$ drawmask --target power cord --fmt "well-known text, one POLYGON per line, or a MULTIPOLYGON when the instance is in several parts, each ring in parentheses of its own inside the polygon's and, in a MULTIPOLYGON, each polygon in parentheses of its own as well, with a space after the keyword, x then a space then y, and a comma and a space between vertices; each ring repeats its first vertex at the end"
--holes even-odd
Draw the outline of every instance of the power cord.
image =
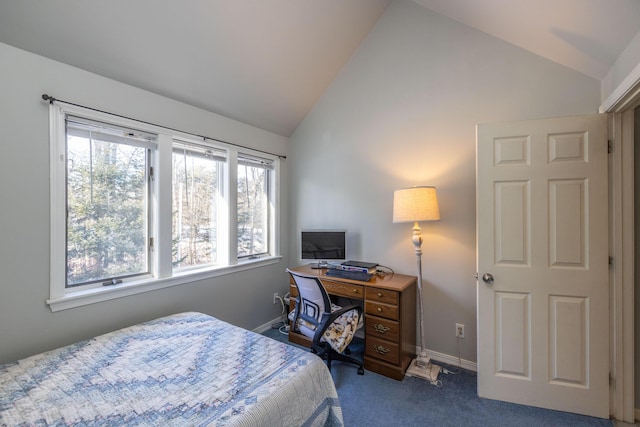
POLYGON ((396 274, 395 273, 393 269, 389 267, 381 265, 378 265, 376 271, 378 273, 384 275, 388 273, 389 273, 392 275, 396 274), (388 271, 383 271, 386 270, 388 271))
MULTIPOLYGON (((287 315, 284 301, 283 297, 277 296, 277 298, 280 303, 282 308, 280 316, 281 316, 282 320, 272 325, 272 329, 279 329, 279 332, 284 335, 288 335, 289 331, 289 328, 287 315)), ((284 298, 288 298, 289 293, 287 293, 284 298)))
POLYGON ((462 366, 460 352, 460 337, 457 337, 456 346, 458 362, 458 369, 454 371, 448 369, 443 367, 441 367, 442 373, 446 374, 455 375, 460 374, 462 371, 462 366))

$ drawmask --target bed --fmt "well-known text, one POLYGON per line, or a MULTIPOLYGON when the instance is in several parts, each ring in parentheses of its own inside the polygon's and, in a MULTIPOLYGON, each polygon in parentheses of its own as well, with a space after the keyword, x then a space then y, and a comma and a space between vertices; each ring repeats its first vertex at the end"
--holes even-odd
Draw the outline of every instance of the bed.
POLYGON ((180 313, 140 324, 0 366, 0 426, 132 425, 145 426, 343 426, 342 414, 333 381, 325 365, 319 357, 308 352, 243 329, 202 313, 180 313))

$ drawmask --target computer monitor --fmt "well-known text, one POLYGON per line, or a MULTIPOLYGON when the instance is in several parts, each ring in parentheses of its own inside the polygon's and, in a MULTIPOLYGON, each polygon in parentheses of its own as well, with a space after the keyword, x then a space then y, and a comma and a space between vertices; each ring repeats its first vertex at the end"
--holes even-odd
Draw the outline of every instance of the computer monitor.
POLYGON ((325 266, 327 261, 345 261, 347 250, 347 234, 346 230, 301 230, 300 235, 300 251, 302 260, 312 260, 317 261, 318 267, 325 266))

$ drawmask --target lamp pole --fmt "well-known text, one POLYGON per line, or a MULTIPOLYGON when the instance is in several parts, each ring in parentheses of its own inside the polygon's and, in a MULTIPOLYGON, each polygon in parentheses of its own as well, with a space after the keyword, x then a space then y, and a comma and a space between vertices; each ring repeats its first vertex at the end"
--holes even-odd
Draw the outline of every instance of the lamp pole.
POLYGON ((430 221, 441 220, 435 187, 425 186, 418 186, 394 191, 393 210, 393 222, 413 222, 412 239, 415 250, 418 274, 417 281, 420 317, 420 352, 407 369, 407 374, 429 380, 433 384, 438 385, 437 377, 440 370, 438 366, 431 364, 425 346, 424 315, 424 305, 422 283, 422 270, 421 261, 422 253, 421 246, 423 241, 419 221, 430 221))
POLYGON ((412 240, 415 250, 418 274, 417 275, 417 282, 419 297, 420 325, 420 354, 416 359, 416 365, 419 367, 426 367, 430 360, 426 352, 425 345, 424 322, 424 311, 423 304, 424 306, 422 283, 422 269, 421 262, 422 252, 421 247, 423 240, 421 234, 421 229, 418 221, 415 221, 412 231, 412 240))

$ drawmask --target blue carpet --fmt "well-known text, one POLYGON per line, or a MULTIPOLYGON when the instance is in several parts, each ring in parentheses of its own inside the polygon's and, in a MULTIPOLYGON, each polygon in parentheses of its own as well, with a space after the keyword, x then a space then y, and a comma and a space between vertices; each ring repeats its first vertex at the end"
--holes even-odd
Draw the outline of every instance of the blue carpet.
MULTIPOLYGON (((613 426, 612 422, 608 420, 480 398, 477 395, 477 377, 474 372, 462 370, 457 374, 440 374, 439 378, 443 384, 440 389, 421 379, 408 377, 401 381, 396 381, 366 370, 364 376, 358 376, 356 366, 338 362, 332 362, 332 373, 342 408, 345 425, 349 427, 366 426, 372 427, 381 426, 523 426, 613 426)), ((280 341, 288 342, 287 338, 275 328, 263 334, 280 341)), ((353 357, 361 358, 362 343, 354 341, 352 345, 353 357)), ((454 372, 459 370, 454 367, 447 367, 454 372)))

